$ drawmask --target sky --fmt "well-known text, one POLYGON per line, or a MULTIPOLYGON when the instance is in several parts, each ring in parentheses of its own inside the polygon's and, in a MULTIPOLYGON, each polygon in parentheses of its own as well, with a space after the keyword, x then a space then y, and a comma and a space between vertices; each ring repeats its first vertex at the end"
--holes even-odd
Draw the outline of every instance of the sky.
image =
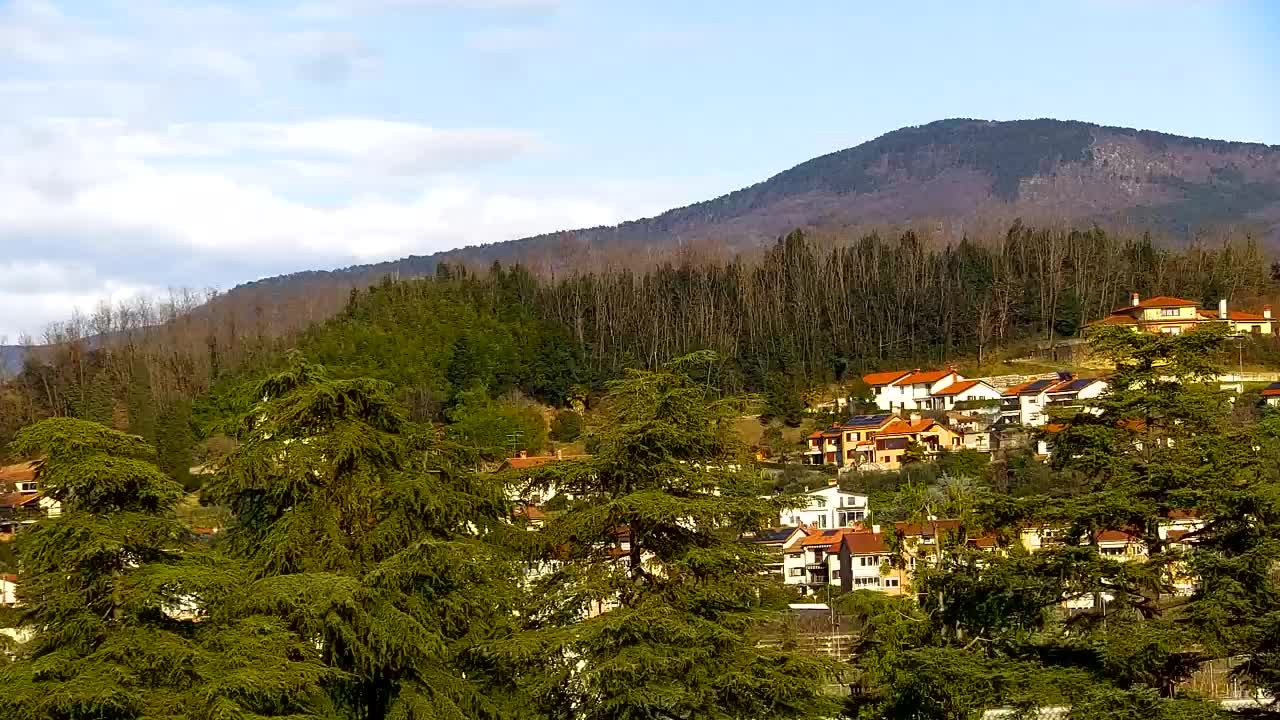
POLYGON ((338 267, 646 216, 749 185, 817 155, 858 144, 900 127, 951 117, 1072 119, 1206 137, 1280 144, 1280 3, 1177 0, 862 3, 849 0, 643 0, 269 0, 206 2, 155 0, 0 0, 0 339, 40 333, 47 323, 138 295, 164 295, 169 288, 220 289, 279 273, 338 267))

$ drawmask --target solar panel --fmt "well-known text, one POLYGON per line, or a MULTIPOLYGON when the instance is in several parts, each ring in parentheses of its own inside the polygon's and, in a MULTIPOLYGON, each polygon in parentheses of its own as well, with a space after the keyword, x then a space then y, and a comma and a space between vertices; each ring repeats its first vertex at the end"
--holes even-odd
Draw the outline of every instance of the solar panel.
POLYGON ((861 415, 852 417, 846 422, 846 426, 859 426, 878 425, 884 423, 889 416, 888 414, 882 414, 878 415, 861 415))
POLYGON ((1021 393, 1026 394, 1039 392, 1052 385, 1057 384, 1057 379, 1044 379, 1034 381, 1022 389, 1021 393))

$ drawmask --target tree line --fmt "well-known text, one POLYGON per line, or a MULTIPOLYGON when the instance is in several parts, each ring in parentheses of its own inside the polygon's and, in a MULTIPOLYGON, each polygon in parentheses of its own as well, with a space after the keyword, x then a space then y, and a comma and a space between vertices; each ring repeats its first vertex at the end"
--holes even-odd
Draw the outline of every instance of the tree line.
POLYGON ((713 253, 641 269, 598 269, 557 276, 535 273, 524 265, 472 268, 439 264, 430 278, 372 278, 318 273, 296 286, 266 282, 224 296, 181 292, 160 303, 137 302, 107 307, 51 327, 18 374, 0 386, 0 439, 10 438, 21 425, 49 415, 90 419, 141 434, 163 450, 166 471, 180 473, 182 447, 204 428, 197 405, 225 401, 230 386, 278 368, 283 351, 295 346, 348 374, 366 374, 391 380, 417 418, 446 420, 458 394, 479 384, 493 397, 516 392, 555 406, 586 396, 631 366, 652 368, 692 350, 714 349, 724 360, 709 373, 728 392, 787 389, 856 376, 866 369, 894 365, 939 365, 967 355, 983 360, 1015 345, 1068 336, 1127 300, 1128 293, 1183 295, 1212 307, 1222 297, 1235 307, 1253 307, 1276 295, 1275 274, 1262 250, 1248 238, 1176 250, 1158 245, 1148 236, 1115 235, 1097 228, 1078 230, 1028 227, 1016 222, 1003 236, 934 247, 914 234, 814 239, 797 230, 756 256, 724 259, 713 253))

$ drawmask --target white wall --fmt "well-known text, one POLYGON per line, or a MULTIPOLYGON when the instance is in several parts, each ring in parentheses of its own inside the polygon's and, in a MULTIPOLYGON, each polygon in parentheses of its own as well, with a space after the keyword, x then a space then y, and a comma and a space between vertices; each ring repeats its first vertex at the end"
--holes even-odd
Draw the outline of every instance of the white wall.
POLYGON ((868 509, 868 497, 840 491, 835 485, 807 493, 809 505, 803 508, 783 511, 780 516, 780 526, 795 527, 803 525, 826 529, 851 526, 854 521, 865 520, 868 509))

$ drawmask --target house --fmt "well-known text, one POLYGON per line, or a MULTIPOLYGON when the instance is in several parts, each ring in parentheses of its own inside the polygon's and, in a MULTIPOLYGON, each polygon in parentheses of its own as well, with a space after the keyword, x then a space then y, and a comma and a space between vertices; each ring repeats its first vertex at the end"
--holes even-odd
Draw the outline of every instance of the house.
POLYGON ((1138 293, 1131 293, 1130 305, 1115 309, 1107 318, 1088 324, 1092 327, 1114 326, 1127 327, 1139 332, 1170 334, 1179 334, 1191 331, 1204 324, 1224 321, 1228 323, 1232 332, 1269 335, 1275 331, 1270 305, 1264 306, 1261 313, 1228 310, 1226 299, 1221 299, 1217 310, 1201 309, 1196 301, 1166 296, 1159 296, 1142 300, 1138 293))
POLYGON ((1042 378, 1023 383, 1010 388, 1003 393, 1000 407, 1001 415, 1000 422, 1001 426, 1010 426, 1037 427, 1045 424, 1047 417, 1045 410, 1048 403, 1047 390, 1061 382, 1058 378, 1050 379, 1042 378))
POLYGON ((873 590, 892 595, 901 595, 909 586, 909 579, 905 570, 893 563, 894 554, 879 524, 868 529, 856 530, 843 535, 839 554, 841 591, 847 593, 856 590, 873 590))
POLYGON ((18 604, 17 591, 17 576, 13 574, 0 574, 0 607, 13 607, 18 604))
POLYGON ((868 511, 868 496, 843 492, 833 480, 832 484, 827 487, 812 491, 804 496, 810 501, 805 507, 783 511, 779 524, 786 527, 806 527, 820 529, 828 529, 852 527, 866 518, 868 511))
POLYGON ((926 456, 935 455, 941 451, 959 449, 962 442, 960 435, 937 420, 913 413, 908 420, 897 418, 876 433, 873 443, 864 449, 857 449, 859 470, 891 470, 901 468, 907 448, 913 443, 920 445, 926 456))
POLYGON ((784 566, 786 573, 784 584, 794 586, 804 595, 814 594, 833 585, 838 586, 841 581, 840 552, 843 537, 853 529, 847 528, 835 528, 812 532, 787 549, 784 556, 784 566))
MULTIPOLYGON (((531 456, 525 451, 520 451, 517 456, 506 459, 495 472, 519 475, 519 471, 527 471, 552 463, 564 461, 574 461, 588 459, 591 455, 564 455, 558 449, 554 454, 541 456, 531 456)), ((508 487, 508 501, 521 504, 539 506, 557 495, 557 489, 553 484, 547 487, 539 488, 532 487, 532 475, 515 480, 508 487)))
POLYGON ((744 537, 743 541, 764 548, 769 554, 769 560, 766 566, 768 572, 777 576, 785 583, 787 579, 785 559, 788 549, 797 546, 799 542, 809 534, 809 529, 802 527, 779 527, 767 529, 751 536, 744 537))
POLYGON ((864 375, 862 380, 870 386, 873 400, 880 409, 891 412, 904 409, 908 399, 906 394, 907 388, 896 383, 912 374, 912 371, 889 371, 864 375))
POLYGON ((1273 406, 1280 405, 1280 382, 1273 382, 1265 387, 1261 392, 1261 396, 1268 406, 1273 406))
POLYGON ((911 371, 895 371, 868 375, 863 378, 871 387, 874 399, 878 407, 889 412, 925 409, 929 406, 929 398, 938 391, 962 379, 953 369, 930 371, 922 371, 918 369, 911 371))
POLYGON ((937 411, 949 411, 954 409, 960 404, 978 401, 998 401, 1001 397, 1001 393, 985 381, 981 380, 973 380, 959 379, 932 393, 926 400, 925 409, 937 411))
POLYGON ((860 452, 868 449, 878 433, 890 424, 895 418, 892 414, 854 416, 843 424, 816 431, 807 437, 805 456, 806 464, 848 467, 857 464, 861 457, 860 452))
POLYGON ((1046 400, 1046 407, 1085 409, 1089 400, 1095 399, 1103 394, 1108 387, 1108 383, 1103 378, 1082 378, 1070 373, 1059 383, 1045 390, 1046 400))
POLYGON ((42 517, 59 515, 61 511, 60 503, 41 492, 36 479, 38 465, 35 463, 21 463, 0 468, 0 542, 12 540, 17 532, 23 527, 34 523, 42 517))
POLYGON ((990 434, 990 428, 991 422, 975 414, 970 414, 954 411, 945 412, 947 426, 961 436, 961 448, 987 452, 991 451, 990 434))

